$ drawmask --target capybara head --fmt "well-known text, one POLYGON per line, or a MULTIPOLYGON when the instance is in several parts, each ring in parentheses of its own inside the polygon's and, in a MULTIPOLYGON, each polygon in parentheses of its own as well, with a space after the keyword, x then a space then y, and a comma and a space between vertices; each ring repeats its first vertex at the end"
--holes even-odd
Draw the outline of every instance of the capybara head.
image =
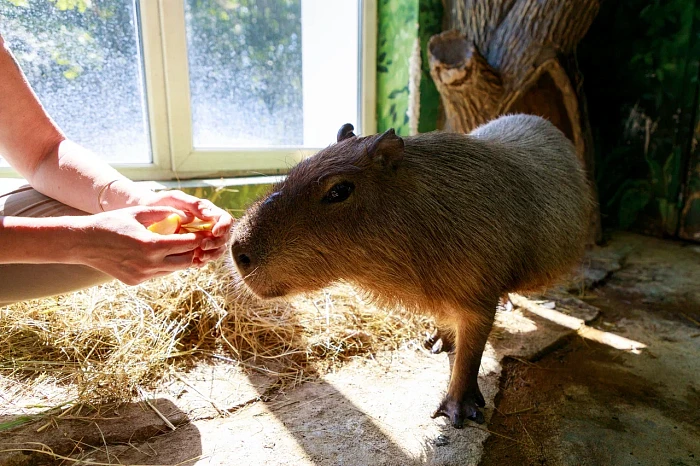
POLYGON ((284 181, 274 186, 271 193, 251 207, 235 227, 232 255, 241 275, 250 289, 259 297, 270 298, 316 290, 338 280, 352 280, 363 274, 362 254, 375 249, 380 256, 390 238, 390 230, 375 227, 385 219, 377 219, 376 215, 390 190, 403 157, 404 142, 392 129, 381 134, 364 137, 355 136, 352 125, 346 124, 338 131, 337 142, 295 166, 284 181))

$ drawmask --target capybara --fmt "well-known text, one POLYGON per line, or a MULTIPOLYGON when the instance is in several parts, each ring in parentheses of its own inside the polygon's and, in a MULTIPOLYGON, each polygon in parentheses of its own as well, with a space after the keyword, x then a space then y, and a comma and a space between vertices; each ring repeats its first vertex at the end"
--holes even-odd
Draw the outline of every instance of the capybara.
POLYGON ((233 231, 232 256, 246 287, 261 298, 273 298, 317 290, 339 280, 353 283, 381 304, 433 315, 450 343, 443 348, 451 350, 451 377, 445 398, 431 417, 446 416, 454 427, 461 428, 465 418, 483 422, 484 399, 476 382, 482 355, 500 298, 510 292, 539 290, 573 267, 585 249, 591 200, 587 178, 570 141, 550 122, 540 117, 519 114, 500 117, 464 135, 437 131, 401 138, 392 130, 365 137, 356 136, 350 123, 340 128, 336 142, 293 167, 286 178, 245 213, 233 231))

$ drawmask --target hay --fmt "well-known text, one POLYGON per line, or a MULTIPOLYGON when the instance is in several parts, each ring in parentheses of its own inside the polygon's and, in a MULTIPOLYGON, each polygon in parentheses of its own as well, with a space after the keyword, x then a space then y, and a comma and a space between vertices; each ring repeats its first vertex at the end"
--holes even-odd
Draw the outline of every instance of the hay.
POLYGON ((231 292, 229 272, 221 262, 199 270, 183 271, 133 288, 115 282, 78 293, 17 304, 0 309, 0 391, 5 405, 38 384, 54 386, 61 395, 56 403, 65 401, 69 393, 81 404, 131 400, 137 397, 141 387, 154 387, 172 370, 183 370, 202 359, 216 357, 239 365, 248 371, 257 371, 278 377, 283 384, 293 384, 333 369, 351 358, 371 355, 381 350, 395 349, 408 344, 420 344, 419 339, 431 322, 426 318, 377 309, 363 301, 360 295, 349 285, 339 285, 311 296, 299 297, 289 302, 265 303, 231 292))

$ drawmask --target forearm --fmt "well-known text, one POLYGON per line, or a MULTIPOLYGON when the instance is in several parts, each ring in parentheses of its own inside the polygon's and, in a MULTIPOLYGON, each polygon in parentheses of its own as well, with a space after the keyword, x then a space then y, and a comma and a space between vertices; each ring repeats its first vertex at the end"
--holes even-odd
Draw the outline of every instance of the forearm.
POLYGON ((93 213, 101 211, 97 198, 101 191, 110 181, 119 180, 102 193, 104 211, 136 204, 143 198, 151 193, 130 181, 86 149, 68 140, 42 107, 9 49, 5 47, 0 36, 0 153, 37 191, 78 209, 93 213))
POLYGON ((10 217, 0 217, 0 263, 6 264, 13 263, 31 263, 35 264, 48 263, 81 263, 75 253, 79 245, 77 239, 79 237, 80 217, 60 217, 44 218, 10 217))
POLYGON ((94 213, 137 205, 145 198, 154 193, 130 180, 86 149, 70 140, 62 140, 42 161, 35 169, 28 180, 35 189, 50 197, 83 211, 94 213))
POLYGON ((220 256, 222 251, 202 251, 202 242, 213 240, 203 232, 163 235, 151 232, 144 227, 163 219, 174 211, 168 207, 138 207, 93 215, 38 218, 6 216, 0 218, 0 263, 11 264, 31 264, 54 263, 86 265, 129 284, 136 284, 148 279, 164 275, 201 263, 203 257, 208 261, 220 256))

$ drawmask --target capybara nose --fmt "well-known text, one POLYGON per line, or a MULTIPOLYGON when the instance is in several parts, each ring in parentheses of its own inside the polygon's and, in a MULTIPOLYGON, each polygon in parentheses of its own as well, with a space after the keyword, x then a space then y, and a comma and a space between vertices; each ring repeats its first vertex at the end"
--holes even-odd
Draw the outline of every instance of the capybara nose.
POLYGON ((256 267, 253 255, 242 242, 237 240, 233 242, 232 249, 232 255, 235 262, 239 269, 243 272, 248 273, 256 267))

